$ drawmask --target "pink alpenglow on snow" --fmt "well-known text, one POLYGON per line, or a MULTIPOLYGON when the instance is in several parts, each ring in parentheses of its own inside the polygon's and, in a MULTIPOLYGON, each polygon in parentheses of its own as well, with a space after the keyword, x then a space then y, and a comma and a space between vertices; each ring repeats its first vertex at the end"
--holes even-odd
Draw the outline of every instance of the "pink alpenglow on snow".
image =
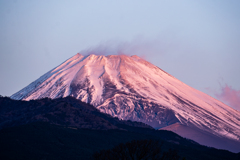
POLYGON ((46 97, 53 98, 57 98, 71 96, 83 101, 91 104, 97 108, 102 112, 109 114, 114 117, 125 120, 139 121, 148 124, 157 129, 165 127, 175 123, 180 123, 187 126, 200 129, 210 134, 231 139, 240 142, 240 112, 205 94, 185 84, 158 67, 137 56, 117 55, 102 56, 93 54, 86 56, 80 54, 76 54, 63 63, 48 72, 18 92, 10 97, 17 100, 22 99, 24 100, 39 99, 46 97))
POLYGON ((221 93, 219 94, 215 94, 218 99, 226 103, 232 107, 238 110, 240 110, 240 90, 236 90, 226 84, 223 88, 222 86, 221 93))

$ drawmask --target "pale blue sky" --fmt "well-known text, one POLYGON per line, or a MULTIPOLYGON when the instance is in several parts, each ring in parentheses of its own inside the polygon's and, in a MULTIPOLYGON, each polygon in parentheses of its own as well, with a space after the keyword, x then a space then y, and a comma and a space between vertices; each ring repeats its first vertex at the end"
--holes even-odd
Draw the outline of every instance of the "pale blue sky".
POLYGON ((129 54, 136 54, 145 58, 150 62, 156 65, 174 76, 185 83, 212 96, 221 91, 220 84, 223 85, 227 84, 236 90, 240 90, 240 9, 240 0, 150 0, 146 1, 140 0, 123 0, 119 1, 111 0, 92 1, 39 0, 0 0, 0 94, 9 96, 21 89, 51 69, 77 53, 91 48, 96 51, 100 48, 105 48, 108 54, 115 54, 119 48, 129 54), (209 90, 205 89, 210 86, 209 90))

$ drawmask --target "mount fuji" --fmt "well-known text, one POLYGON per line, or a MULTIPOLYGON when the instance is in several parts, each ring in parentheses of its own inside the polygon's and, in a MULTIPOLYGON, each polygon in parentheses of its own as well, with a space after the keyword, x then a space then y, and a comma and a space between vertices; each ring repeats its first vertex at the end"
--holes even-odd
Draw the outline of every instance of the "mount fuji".
POLYGON ((53 99, 63 97, 71 96, 82 101, 92 104, 102 112, 109 114, 120 119, 126 120, 139 121, 148 124, 157 129, 162 128, 172 128, 167 126, 175 124, 180 124, 198 130, 204 133, 233 140, 240 143, 240 112, 209 96, 185 84, 166 72, 156 66, 137 56, 115 55, 101 56, 103 55, 92 55, 84 56, 78 53, 57 67, 51 70, 18 92, 11 96, 12 99, 23 100, 42 99, 40 98, 48 97, 53 99))

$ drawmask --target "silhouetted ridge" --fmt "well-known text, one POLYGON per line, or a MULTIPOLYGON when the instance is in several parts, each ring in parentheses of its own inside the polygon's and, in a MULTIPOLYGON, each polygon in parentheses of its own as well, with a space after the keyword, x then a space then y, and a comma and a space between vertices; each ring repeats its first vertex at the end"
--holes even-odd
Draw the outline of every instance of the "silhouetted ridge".
POLYGON ((37 100, 24 101, 18 100, 13 100, 7 97, 0 97, 0 118, 1 122, 0 124, 0 128, 16 126, 40 121, 44 122, 48 122, 54 124, 66 126, 79 128, 100 129, 123 129, 129 126, 151 128, 151 127, 145 124, 138 122, 125 121, 114 118, 107 114, 101 112, 93 106, 69 96, 69 97, 55 99, 45 98, 37 100))

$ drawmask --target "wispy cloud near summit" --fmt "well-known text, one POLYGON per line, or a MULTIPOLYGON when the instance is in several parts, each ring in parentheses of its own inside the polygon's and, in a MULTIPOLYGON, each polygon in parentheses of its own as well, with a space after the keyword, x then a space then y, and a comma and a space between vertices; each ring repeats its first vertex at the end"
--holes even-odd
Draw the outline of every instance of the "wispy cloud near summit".
POLYGON ((93 54, 98 55, 123 55, 121 54, 128 55, 137 55, 142 58, 148 58, 154 55, 158 55, 163 54, 169 49, 170 42, 165 39, 166 40, 164 40, 159 37, 152 39, 148 39, 141 36, 137 37, 131 41, 124 41, 126 42, 113 40, 105 42, 93 47, 80 51, 79 53, 85 55, 93 54))
POLYGON ((234 89, 230 86, 226 84, 224 85, 226 86, 222 86, 221 91, 221 93, 216 93, 215 96, 220 100, 226 103, 235 109, 239 110, 240 112, 240 90, 236 90, 234 89))

